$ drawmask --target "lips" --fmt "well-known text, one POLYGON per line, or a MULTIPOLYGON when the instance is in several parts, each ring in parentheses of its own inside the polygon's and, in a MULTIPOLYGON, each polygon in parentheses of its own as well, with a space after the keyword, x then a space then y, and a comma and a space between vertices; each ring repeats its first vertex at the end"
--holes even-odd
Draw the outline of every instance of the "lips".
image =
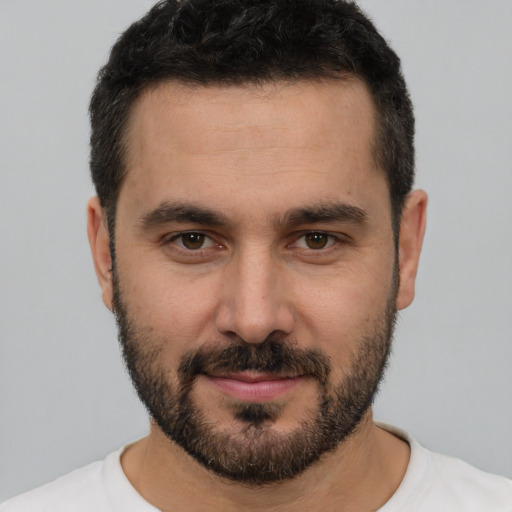
POLYGON ((232 374, 225 376, 207 376, 210 383, 226 395, 239 400, 253 403, 270 401, 278 398, 297 386, 305 378, 302 376, 295 376, 291 377, 283 376, 277 376, 274 374, 264 374, 248 371, 246 372, 232 374))

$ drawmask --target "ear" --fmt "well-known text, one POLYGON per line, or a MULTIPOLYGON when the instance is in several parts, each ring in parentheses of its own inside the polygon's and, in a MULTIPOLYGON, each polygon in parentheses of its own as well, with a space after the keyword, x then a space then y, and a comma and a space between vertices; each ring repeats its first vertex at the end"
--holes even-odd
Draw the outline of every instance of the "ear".
POLYGON ((399 250, 399 269, 400 277, 399 288, 397 298, 397 309, 400 310, 409 306, 413 302, 415 291, 415 283, 418 266, 426 225, 427 194, 422 190, 415 190, 407 198, 402 215, 400 231, 399 250))
POLYGON ((110 252, 109 236, 106 217, 103 209, 97 197, 94 197, 89 200, 87 207, 87 225, 88 237, 91 251, 96 273, 102 292, 102 299, 107 308, 112 311, 112 264, 110 252))

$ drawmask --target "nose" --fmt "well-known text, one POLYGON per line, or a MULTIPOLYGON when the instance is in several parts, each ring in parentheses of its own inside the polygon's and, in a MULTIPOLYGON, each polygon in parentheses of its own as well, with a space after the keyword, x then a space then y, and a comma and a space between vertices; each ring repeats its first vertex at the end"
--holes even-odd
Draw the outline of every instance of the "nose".
POLYGON ((224 281, 216 317, 216 327, 221 334, 231 337, 235 336, 249 343, 255 344, 262 343, 271 335, 288 335, 293 332, 295 319, 292 307, 289 300, 289 287, 285 286, 284 270, 273 260, 272 255, 263 250, 258 251, 249 249, 241 253, 224 268, 224 281))

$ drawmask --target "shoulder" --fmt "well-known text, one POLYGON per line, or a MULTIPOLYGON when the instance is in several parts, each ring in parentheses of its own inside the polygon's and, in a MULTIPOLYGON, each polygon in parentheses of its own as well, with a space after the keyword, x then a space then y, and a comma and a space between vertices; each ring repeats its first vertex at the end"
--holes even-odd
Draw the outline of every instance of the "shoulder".
POLYGON ((418 512, 489 512, 512 512, 512 481, 504 477, 484 472, 459 459, 429 451, 418 443, 414 438, 405 432, 388 425, 379 424, 379 426, 405 440, 410 445, 411 451, 409 464, 403 480, 395 494, 385 506, 381 508, 379 512, 413 511, 418 512))
POLYGON ((484 472, 459 459, 435 453, 429 451, 432 463, 432 490, 432 494, 445 497, 451 503, 465 507, 464 510, 468 512, 486 510, 494 512, 510 512, 512 508, 512 481, 504 477, 484 472))
POLYGON ((110 510, 108 503, 108 497, 105 490, 103 473, 105 461, 98 461, 76 470, 49 483, 15 497, 0 505, 0 512, 67 512, 71 511, 76 512, 88 511, 103 512, 110 510))

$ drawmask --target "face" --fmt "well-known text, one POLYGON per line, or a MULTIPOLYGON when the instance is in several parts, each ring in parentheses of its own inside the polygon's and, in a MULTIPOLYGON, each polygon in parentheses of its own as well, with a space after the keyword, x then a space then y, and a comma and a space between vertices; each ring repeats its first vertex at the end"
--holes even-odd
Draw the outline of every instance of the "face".
MULTIPOLYGON (((364 85, 357 80, 322 83, 270 84, 262 86, 189 88, 169 83, 143 94, 134 107, 127 136, 128 173, 120 192, 117 210, 113 277, 103 272, 104 301, 115 309, 126 362, 138 392, 159 428, 202 464, 224 477, 259 484, 294 476, 316 461, 321 454, 335 449, 356 428, 368 410, 386 362, 396 307, 408 303, 409 276, 404 291, 398 287, 398 272, 403 273, 394 250, 389 193, 384 172, 376 167, 371 151, 374 128, 372 102, 364 85)), ((97 210, 96 220, 90 220, 90 234, 104 241, 93 246, 98 270, 106 256, 108 241, 97 210)))

